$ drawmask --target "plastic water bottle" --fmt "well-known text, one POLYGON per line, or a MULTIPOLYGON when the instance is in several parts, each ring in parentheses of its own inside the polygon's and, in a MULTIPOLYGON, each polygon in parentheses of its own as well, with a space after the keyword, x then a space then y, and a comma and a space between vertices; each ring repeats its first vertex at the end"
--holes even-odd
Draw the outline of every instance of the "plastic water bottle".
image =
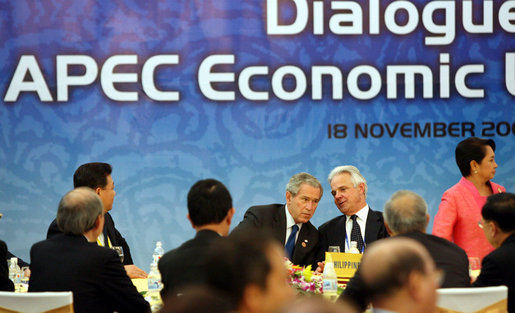
POLYGON ((323 296, 331 301, 335 301, 338 295, 337 294, 338 287, 337 282, 337 276, 334 268, 334 264, 331 257, 327 256, 323 272, 323 296))
POLYGON ((161 277, 158 267, 156 262, 152 262, 150 266, 150 270, 147 277, 148 285, 148 291, 145 297, 150 304, 153 309, 152 311, 154 312, 154 306, 161 304, 160 297, 160 292, 162 288, 161 277))
POLYGON ((359 254, 360 254, 360 252, 358 248, 357 247, 357 241, 351 241, 350 244, 350 248, 348 252, 348 253, 359 254))
POLYGON ((9 277, 11 281, 13 281, 15 287, 15 291, 19 291, 20 287, 21 279, 21 270, 19 266, 18 265, 18 258, 14 257, 13 256, 10 260, 9 265, 9 277))
POLYGON ((156 243, 156 247, 155 248, 152 256, 153 258, 153 263, 158 264, 158 263, 160 259, 163 255, 164 254, 164 250, 162 247, 162 243, 161 241, 157 241, 156 243))

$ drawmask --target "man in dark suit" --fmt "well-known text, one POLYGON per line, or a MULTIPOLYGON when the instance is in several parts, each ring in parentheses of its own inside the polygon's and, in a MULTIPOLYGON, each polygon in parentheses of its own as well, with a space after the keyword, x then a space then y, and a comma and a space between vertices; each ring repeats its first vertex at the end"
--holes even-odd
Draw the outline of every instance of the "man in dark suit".
POLYGON ((13 282, 9 279, 9 271, 7 265, 7 246, 4 241, 0 241, 0 291, 14 291, 14 286, 13 282))
POLYGON ((482 209, 482 219, 480 224, 488 240, 496 249, 485 257, 482 262, 481 272, 477 279, 472 285, 477 287, 505 285, 508 287, 508 312, 515 312, 515 212, 515 194, 509 193, 500 193, 489 196, 486 203, 482 209))
MULTIPOLYGON (((438 268, 444 271, 444 279, 441 285, 442 288, 470 287, 469 265, 468 258, 464 250, 453 243, 445 239, 425 233, 427 225, 429 221, 429 215, 427 211, 427 204, 421 196, 411 191, 402 190, 394 193, 385 205, 384 210, 385 227, 391 236, 407 237, 415 240, 422 244, 427 250, 438 268)), ((353 301, 364 311, 369 301, 369 294, 363 288, 361 284, 359 270, 358 274, 353 277, 342 295, 342 299, 353 301)))
POLYGON ((307 173, 300 173, 291 177, 286 187, 286 205, 280 204, 263 205, 250 207, 245 214, 243 219, 240 223, 232 232, 235 233, 251 229, 266 229, 270 231, 277 240, 285 247, 287 255, 293 264, 301 266, 315 265, 315 257, 318 249, 319 235, 317 229, 311 224, 310 220, 315 212, 323 193, 323 189, 319 181, 313 176, 307 173))
MULTIPOLYGON (((109 247, 118 246, 122 247, 124 255, 124 259, 123 263, 128 276, 131 278, 146 278, 147 274, 142 270, 133 264, 130 249, 126 241, 116 228, 113 220, 111 216, 108 212, 112 209, 114 198, 116 194, 114 187, 114 182, 111 175, 112 171, 111 165, 106 163, 87 163, 80 166, 75 172, 73 178, 74 188, 81 187, 88 187, 93 189, 101 199, 104 207, 105 219, 104 228, 96 242, 101 246, 105 246, 109 247)), ((62 233, 54 219, 50 225, 47 234, 47 239, 56 235, 62 233)))
POLYGON ((164 300, 167 295, 173 295, 182 292, 188 285, 204 283, 208 266, 205 262, 205 256, 210 245, 216 240, 222 236, 227 236, 229 232, 231 221, 235 211, 232 205, 232 199, 230 194, 226 187, 220 182, 214 179, 199 180, 191 187, 187 197, 188 214, 187 217, 196 231, 196 236, 192 239, 184 243, 179 247, 164 254, 160 260, 158 265, 162 278, 163 288, 160 294, 164 300))
POLYGON ((389 237, 384 225, 382 213, 374 211, 369 207, 366 201, 366 196, 368 188, 366 180, 357 168, 353 166, 347 165, 337 167, 332 170, 328 178, 335 204, 339 210, 343 215, 334 218, 319 227, 320 239, 320 248, 317 257, 317 261, 323 261, 329 246, 338 246, 341 252, 349 251, 351 241, 356 241, 359 249, 361 253, 367 245, 378 239, 389 237))
POLYGON ((98 235, 102 233, 104 221, 103 205, 100 198, 92 189, 85 187, 80 187, 69 192, 62 198, 59 204, 56 220, 59 227, 64 233, 34 244, 30 251, 32 272, 29 284, 29 292, 42 291, 73 291, 74 310, 76 313, 129 312, 150 312, 149 305, 138 292, 127 275, 117 254, 114 250, 98 246, 96 242, 98 235))

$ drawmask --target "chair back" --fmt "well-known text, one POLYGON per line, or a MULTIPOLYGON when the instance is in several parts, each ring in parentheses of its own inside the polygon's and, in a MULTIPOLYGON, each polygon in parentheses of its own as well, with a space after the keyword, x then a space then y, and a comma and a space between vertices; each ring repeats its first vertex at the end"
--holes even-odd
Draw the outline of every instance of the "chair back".
POLYGON ((0 313, 73 313, 73 296, 71 291, 67 291, 65 292, 34 292, 24 293, 4 292, 0 292, 0 313))
POLYGON ((437 290, 438 296, 436 313, 508 313, 507 304, 508 288, 505 286, 496 286, 492 287, 481 287, 459 288, 443 288, 437 290))

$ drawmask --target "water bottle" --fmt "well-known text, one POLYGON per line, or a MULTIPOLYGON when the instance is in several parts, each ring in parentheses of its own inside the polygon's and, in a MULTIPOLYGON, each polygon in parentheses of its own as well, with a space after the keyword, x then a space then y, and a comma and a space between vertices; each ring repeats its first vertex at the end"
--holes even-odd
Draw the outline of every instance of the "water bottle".
POLYGON ((158 264, 159 260, 163 255, 164 254, 164 250, 162 247, 162 243, 161 241, 157 241, 156 243, 156 247, 155 248, 152 256, 153 258, 153 263, 154 263, 158 264))
POLYGON ((356 254, 360 254, 360 252, 358 248, 357 247, 357 241, 351 241, 350 244, 350 248, 348 252, 349 253, 356 254))
POLYGON ((337 276, 334 268, 334 264, 331 257, 327 256, 323 272, 323 293, 324 297, 331 301, 335 301, 338 296, 337 293, 338 288, 337 281, 337 276))
POLYGON ((13 283, 15 287, 15 291, 19 291, 20 287, 21 279, 21 270, 17 263, 18 263, 18 259, 16 257, 12 257, 10 260, 9 265, 9 277, 12 282, 13 280, 13 283))
POLYGON ((160 298, 160 292, 162 288, 161 277, 158 267, 156 262, 152 262, 150 266, 150 270, 147 277, 148 287, 148 291, 145 297, 150 304, 152 308, 160 303, 161 303, 160 298))

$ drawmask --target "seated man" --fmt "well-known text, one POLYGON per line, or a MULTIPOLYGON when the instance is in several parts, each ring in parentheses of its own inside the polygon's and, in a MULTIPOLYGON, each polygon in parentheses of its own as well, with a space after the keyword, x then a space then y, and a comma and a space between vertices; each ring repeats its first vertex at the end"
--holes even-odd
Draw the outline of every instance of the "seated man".
POLYGON ((508 287, 508 312, 515 312, 515 194, 509 193, 500 193, 489 196, 486 203, 482 209, 482 218, 480 226, 482 227, 487 239, 496 249, 485 257, 482 262, 482 268, 479 276, 473 285, 479 287, 505 285, 508 287))
POLYGON ((7 246, 4 241, 0 241, 0 291, 14 291, 14 286, 13 282, 9 279, 9 271, 7 263, 7 246))
MULTIPOLYGON (((429 215, 427 212, 427 205, 423 198, 414 192, 405 190, 395 192, 385 205, 384 212, 385 226, 391 236, 397 236, 408 237, 415 240, 423 245, 428 251, 437 267, 443 270, 445 274, 442 288, 461 287, 469 287, 470 283, 468 258, 464 250, 448 240, 425 233, 426 228, 429 221, 429 215)), ((350 301, 355 301, 363 311, 368 304, 367 293, 361 286, 359 270, 357 274, 353 277, 347 286, 341 297, 350 301)))
MULTIPOLYGON (((130 249, 125 239, 118 231, 111 216, 108 212, 112 209, 114 198, 116 194, 114 190, 114 182, 111 175, 112 169, 111 165, 106 163, 87 163, 80 166, 75 172, 73 178, 74 188, 81 187, 88 187, 93 189, 101 199, 104 207, 105 217, 104 229, 97 239, 97 243, 101 246, 111 247, 116 246, 121 246, 123 250, 124 256, 123 263, 128 276, 131 278, 146 278, 147 274, 142 270, 133 264, 130 249)), ((47 234, 47 239, 62 232, 57 226, 56 219, 50 225, 47 234)))
POLYGON ((281 245, 285 246, 287 256, 295 265, 304 266, 315 264, 315 258, 318 247, 319 236, 316 228, 311 224, 310 220, 315 212, 323 193, 323 189, 319 181, 314 177, 307 173, 300 173, 291 177, 286 187, 286 204, 275 204, 256 206, 250 207, 245 214, 243 219, 240 223, 233 231, 231 235, 245 230, 258 229, 265 229, 269 230, 281 245))
POLYGON ((284 264, 284 249, 276 240, 267 233, 259 231, 243 231, 237 234, 232 235, 226 240, 220 240, 214 243, 210 251, 207 259, 210 269, 207 273, 207 285, 222 293, 233 305, 233 312, 244 313, 270 313, 275 312, 291 300, 293 296, 293 290, 287 283, 288 274, 284 264))
POLYGON ((131 312, 150 312, 150 306, 138 292, 127 275, 121 263, 118 255, 114 250, 98 246, 96 241, 104 226, 104 212, 101 200, 91 188, 81 187, 68 192, 61 200, 59 204, 56 220, 58 227, 64 233, 34 244, 30 251, 32 273, 29 284, 29 292, 42 291, 73 291, 74 310, 76 313, 131 312))
MULTIPOLYGON (((348 165, 335 167, 330 173, 328 178, 335 204, 341 214, 325 223, 319 227, 320 239, 320 246, 317 258, 318 261, 323 261, 329 246, 339 246, 341 252, 349 251, 351 241, 356 241, 358 250, 362 253, 368 244, 388 236, 386 229, 384 225, 382 213, 378 211, 373 211, 369 206, 367 202, 367 194, 368 188, 367 183, 364 177, 356 167, 348 165)), ((324 264, 319 264, 322 269, 324 264)))
POLYGON ((174 294, 179 293, 181 289, 191 284, 201 284, 205 281, 205 277, 204 273, 208 266, 205 262, 205 256, 209 247, 213 241, 223 236, 227 236, 229 232, 232 217, 234 213, 231 195, 225 186, 219 181, 213 179, 199 180, 191 187, 187 197, 188 214, 187 216, 196 232, 195 238, 185 242, 179 247, 164 254, 160 260, 158 265, 161 273, 163 286, 161 293, 163 300, 169 293, 174 294))
POLYGON ((420 243, 408 238, 395 237, 375 242, 368 247, 363 256, 360 268, 365 288, 371 293, 374 312, 419 313, 435 313, 437 296, 436 290, 439 286, 438 281, 443 274, 435 269, 435 265, 427 251, 420 243))

